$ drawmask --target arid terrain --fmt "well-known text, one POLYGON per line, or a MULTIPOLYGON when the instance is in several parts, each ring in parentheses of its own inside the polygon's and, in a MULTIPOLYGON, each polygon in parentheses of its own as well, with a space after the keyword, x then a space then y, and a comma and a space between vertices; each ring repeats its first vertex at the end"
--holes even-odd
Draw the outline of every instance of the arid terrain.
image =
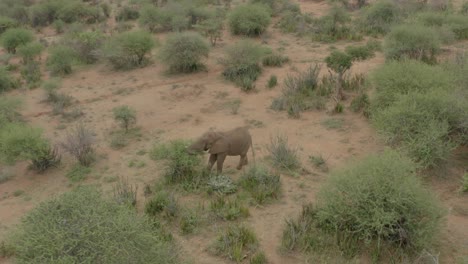
MULTIPOLYGON (((220 41, 211 50, 206 63, 207 71, 187 74, 167 74, 165 65, 157 59, 155 48, 149 66, 127 71, 115 71, 105 64, 81 66, 70 75, 62 78, 60 92, 71 95, 78 101, 72 105, 84 114, 71 122, 58 115, 54 115, 50 104, 44 102, 44 90, 21 88, 0 95, 23 98, 24 104, 21 113, 28 123, 44 130, 44 136, 56 144, 62 141, 68 130, 81 122, 95 133, 97 159, 86 179, 79 183, 73 183, 64 175, 76 162, 64 152, 60 166, 40 174, 28 169, 28 161, 22 161, 7 167, 14 172, 14 178, 0 184, 0 242, 20 220, 22 216, 44 200, 68 191, 80 184, 96 184, 111 196, 115 181, 121 177, 138 186, 137 205, 139 213, 143 213, 145 204, 144 187, 162 179, 163 162, 151 160, 147 153, 154 144, 180 139, 195 139, 208 129, 225 130, 249 124, 257 163, 268 158, 267 147, 272 137, 285 134, 291 147, 297 147, 303 169, 295 174, 281 174, 282 193, 280 198, 261 206, 249 206, 250 216, 237 221, 242 222, 253 229, 259 240, 261 248, 270 264, 319 263, 308 254, 284 254, 279 251, 285 220, 299 215, 304 204, 314 201, 316 192, 328 177, 328 173, 363 157, 381 152, 386 146, 364 115, 349 110, 352 94, 343 103, 346 109, 340 114, 332 113, 333 101, 329 101, 328 109, 302 112, 300 118, 289 118, 286 112, 278 112, 270 109, 271 101, 280 94, 284 79, 289 75, 303 71, 314 63, 322 64, 321 75, 329 74, 323 60, 329 53, 331 46, 342 50, 346 45, 366 42, 341 41, 326 44, 290 34, 282 33, 274 26, 276 17, 265 34, 253 41, 268 45, 273 50, 279 50, 291 60, 281 67, 264 67, 253 91, 245 92, 222 78, 223 66, 218 63, 226 46, 241 38, 224 30, 220 41), (127 146, 116 150, 110 146, 110 134, 120 128, 112 116, 112 108, 126 104, 136 110, 136 127, 141 135, 131 139, 127 146), (310 155, 323 155, 330 170, 323 173, 308 160, 310 155), (279 85, 269 90, 266 84, 271 75, 277 75, 279 85)), ((438 249, 439 263, 463 263, 468 257, 468 196, 459 192, 461 178, 466 168, 466 149, 457 149, 444 172, 424 178, 424 182, 434 191, 449 211, 438 249)), ((208 248, 220 230, 228 224, 224 221, 202 224, 193 234, 183 235, 176 226, 170 227, 184 259, 201 264, 232 263, 228 260, 209 253, 208 248)), ((349 73, 366 74, 385 62, 383 52, 377 52, 373 58, 354 63, 349 73)), ((209 197, 203 193, 194 194, 181 191, 175 195, 184 206, 208 206, 209 197)), ((297 1, 303 13, 311 13, 315 18, 325 14, 330 6, 327 1, 297 1)), ((235 169, 239 157, 227 157, 223 170, 236 181, 243 172, 235 169)), ((460 41, 443 48, 442 57, 450 58, 454 52, 468 48, 468 42, 460 41)), ((37 37, 51 43, 56 42, 56 32, 48 27, 37 33, 37 37)), ((153 37, 163 44, 167 33, 156 33, 153 37)), ((110 32, 115 23, 112 16, 107 23, 110 32)), ((370 263, 370 257, 359 258, 359 263, 370 263)), ((336 263, 334 258, 320 261, 320 263, 336 263)), ((51 78, 44 67, 43 80, 51 78)), ((0 259, 1 263, 12 263, 13 259, 0 259)), ((47 58, 44 52, 40 60, 44 64, 47 58)), ((202 162, 207 162, 208 155, 204 154, 202 162)), ((253 163, 249 150, 249 162, 253 163)))

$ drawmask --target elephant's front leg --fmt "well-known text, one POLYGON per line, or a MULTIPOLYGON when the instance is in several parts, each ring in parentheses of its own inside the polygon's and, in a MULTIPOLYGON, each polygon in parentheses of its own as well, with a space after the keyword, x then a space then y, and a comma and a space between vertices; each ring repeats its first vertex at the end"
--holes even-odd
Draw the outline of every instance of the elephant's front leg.
POLYGON ((210 154, 208 165, 207 167, 208 171, 212 171, 211 170, 214 164, 217 160, 217 154, 210 154))
POLYGON ((217 157, 217 173, 220 174, 222 173, 223 165, 224 162, 227 155, 225 154, 218 154, 217 157))

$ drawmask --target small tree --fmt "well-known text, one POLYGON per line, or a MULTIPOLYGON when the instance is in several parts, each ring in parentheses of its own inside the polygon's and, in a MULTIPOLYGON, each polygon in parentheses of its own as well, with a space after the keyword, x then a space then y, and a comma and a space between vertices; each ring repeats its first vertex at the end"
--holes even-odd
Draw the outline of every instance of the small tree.
POLYGON ((433 28, 419 25, 401 25, 393 28, 391 32, 386 37, 384 43, 384 52, 387 59, 402 59, 407 58, 419 60, 428 63, 432 63, 436 60, 435 56, 440 52, 440 40, 437 34, 433 28))
POLYGON ((150 32, 156 32, 158 28, 161 24, 163 16, 160 9, 159 9, 153 5, 147 5, 142 8, 141 11, 139 18, 139 22, 140 26, 146 27, 150 32))
POLYGON ((102 44, 104 35, 99 31, 85 31, 83 32, 78 32, 70 34, 65 41, 66 44, 73 48, 76 53, 79 60, 86 64, 92 64, 98 61, 98 51, 102 44))
POLYGON ((13 28, 6 30, 2 35, 2 43, 3 47, 8 51, 6 52, 14 54, 16 53, 16 48, 21 45, 24 45, 32 41, 33 41, 34 37, 32 32, 26 29, 20 28, 13 28))
POLYGON ((72 66, 76 58, 75 55, 75 51, 71 47, 63 45, 59 45, 52 48, 50 52, 49 56, 47 60, 47 66, 50 71, 52 75, 66 75, 72 73, 72 66))
POLYGON ((196 71, 205 66, 200 62, 203 57, 208 57, 209 49, 208 44, 198 33, 186 32, 184 33, 176 33, 169 36, 165 44, 161 50, 161 57, 164 62, 167 63, 171 71, 187 73, 196 71))
POLYGON ((19 47, 18 48, 18 54, 22 57, 23 63, 24 64, 26 64, 32 61, 37 57, 40 56, 41 52, 43 51, 44 47, 41 43, 37 42, 31 42, 26 44, 19 47))
POLYGON ((1 34, 7 30, 7 29, 15 27, 17 24, 17 22, 9 17, 3 16, 0 15, 0 34, 1 34))
POLYGON ((101 51, 104 57, 106 57, 116 69, 129 69, 141 66, 144 64, 145 57, 151 50, 156 45, 152 35, 145 31, 132 31, 122 33, 111 39, 105 44, 101 51))
POLYGON ((223 27, 223 22, 219 19, 212 18, 203 21, 196 25, 194 27, 203 35, 209 39, 212 46, 216 46, 217 41, 221 39, 223 27))
POLYGON ((335 100, 339 100, 343 99, 342 86, 345 72, 351 68, 353 58, 349 55, 343 52, 339 51, 333 51, 329 56, 325 58, 325 61, 327 65, 327 67, 334 71, 337 75, 336 89, 335 100))
POLYGON ((32 164, 32 168, 41 172, 48 168, 56 165, 61 161, 55 149, 52 149, 48 141, 42 137, 42 131, 37 128, 30 127, 26 125, 17 123, 9 123, 2 127, 0 131, 0 160, 10 164, 20 160, 30 160, 32 164))
POLYGON ((0 93, 8 91, 17 87, 17 84, 11 75, 4 67, 0 67, 0 93))
POLYGON ((73 130, 68 133, 65 139, 61 144, 65 151, 69 153, 76 158, 81 165, 86 166, 90 166, 94 159, 94 150, 93 145, 95 142, 95 138, 92 132, 86 128, 82 123, 73 130))
POLYGON ((245 5, 240 5, 235 8, 231 12, 228 16, 229 26, 232 33, 236 35, 257 36, 262 34, 267 28, 270 23, 271 19, 271 15, 269 9, 263 5, 259 4, 243 4, 245 5))
POLYGON ((136 123, 136 111, 128 106, 124 105, 126 106, 123 106, 117 107, 113 109, 114 119, 119 122, 120 122, 122 127, 124 128, 127 133, 129 128, 132 124, 136 123))
POLYGON ((221 60, 221 62, 225 68, 222 74, 227 80, 231 81, 240 86, 245 91, 253 89, 254 85, 253 84, 260 74, 261 72, 261 68, 259 64, 264 53, 264 51, 261 46, 250 40, 246 39, 237 42, 233 44, 226 49, 226 57, 221 60))

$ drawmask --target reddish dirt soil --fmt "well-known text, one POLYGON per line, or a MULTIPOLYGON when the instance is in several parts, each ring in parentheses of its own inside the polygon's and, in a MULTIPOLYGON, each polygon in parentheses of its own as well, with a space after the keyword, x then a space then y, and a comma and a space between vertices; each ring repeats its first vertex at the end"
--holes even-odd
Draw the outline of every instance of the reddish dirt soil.
MULTIPOLYGON (((260 241, 260 247, 265 253, 270 263, 314 263, 301 255, 283 255, 278 251, 285 220, 299 214, 304 203, 313 202, 316 192, 328 176, 315 168, 308 162, 308 156, 319 154, 326 158, 330 169, 340 168, 349 162, 383 150, 384 146, 365 117, 347 110, 342 115, 332 115, 324 111, 302 113, 301 119, 290 119, 285 112, 275 112, 269 109, 272 99, 281 93, 281 85, 271 90, 265 87, 271 74, 277 75, 280 85, 286 76, 305 69, 314 62, 323 62, 323 58, 329 53, 329 46, 279 33, 275 28, 271 28, 265 41, 274 51, 282 46, 292 62, 280 68, 266 68, 257 82, 255 92, 245 93, 221 77, 222 67, 216 62, 223 54, 223 48, 238 39, 225 32, 223 39, 211 52, 207 64, 208 71, 194 74, 170 76, 166 74, 164 66, 157 59, 148 67, 126 72, 113 72, 108 66, 102 65, 79 69, 69 77, 64 78, 60 92, 71 95, 79 101, 73 107, 79 107, 85 114, 80 120, 95 132, 98 140, 96 147, 99 157, 91 175, 83 183, 100 185, 106 192, 111 193, 113 184, 108 182, 108 177, 119 176, 128 177, 129 182, 139 186, 138 209, 142 210, 144 202, 143 191, 144 184, 152 184, 161 178, 161 164, 150 160, 147 155, 139 156, 136 152, 150 149, 153 143, 185 138, 189 139, 197 137, 210 128, 225 130, 242 125, 250 124, 257 161, 267 156, 266 145, 270 144, 270 137, 280 133, 288 135, 290 145, 298 147, 302 163, 308 172, 297 176, 281 175, 283 194, 279 201, 257 208, 250 208, 251 216, 242 221, 254 229, 260 241), (119 151, 109 147, 109 133, 119 128, 112 117, 112 108, 126 104, 137 110, 137 126, 141 129, 142 137, 119 151), (321 122, 330 118, 341 118, 345 121, 341 129, 327 129, 321 122), (239 99, 241 103, 237 114, 230 113, 229 102, 239 99), (132 168, 127 165, 131 159, 145 161, 146 167, 132 168)), ((25 213, 46 199, 69 190, 73 187, 64 175, 75 162, 65 154, 61 167, 40 175, 27 170, 27 164, 19 163, 11 168, 15 173, 14 178, 0 185, 0 241, 25 213), (12 194, 19 189, 25 193, 17 197, 12 194)), ((458 257, 468 256, 468 198, 458 193, 462 165, 457 165, 447 177, 428 181, 443 202, 450 210, 447 223, 441 238, 440 255, 441 263, 455 263, 458 257)), ((51 106, 42 102, 44 94, 41 88, 29 91, 21 90, 12 92, 7 96, 19 96, 25 100, 25 107, 22 113, 31 124, 43 128, 46 136, 56 143, 60 142, 68 128, 74 127, 78 121, 67 122, 51 114, 51 106)), ((231 263, 212 255, 206 250, 224 223, 214 223, 192 235, 183 236, 174 231, 177 242, 181 247, 185 257, 196 263, 231 263)), ((367 73, 384 62, 383 55, 379 52, 375 58, 353 65, 352 73, 367 73)), ((316 16, 322 15, 329 7, 326 2, 308 1, 298 1, 304 12, 309 12, 316 16)), ((242 173, 234 170, 239 158, 228 157, 225 163, 225 169, 234 180, 242 173)), ((42 33, 46 39, 54 39, 54 32, 50 30, 42 33)), ((351 43, 333 43, 340 50, 351 43)), ((157 35, 157 39, 162 42, 164 35, 157 35)), ((327 73, 324 66, 321 74, 327 73)), ((3 260, 6 264, 12 260, 3 260)))

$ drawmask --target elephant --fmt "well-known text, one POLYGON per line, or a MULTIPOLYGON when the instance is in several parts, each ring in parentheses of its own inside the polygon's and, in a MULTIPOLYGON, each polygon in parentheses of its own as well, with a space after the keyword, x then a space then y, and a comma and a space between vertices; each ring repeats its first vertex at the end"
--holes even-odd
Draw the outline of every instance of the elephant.
POLYGON ((240 160, 237 169, 241 170, 243 166, 248 164, 248 160, 247 155, 249 148, 252 148, 252 155, 255 162, 255 156, 252 143, 252 138, 247 127, 237 127, 228 131, 220 132, 211 130, 206 132, 187 148, 187 152, 192 155, 199 153, 203 151, 208 151, 210 155, 207 168, 210 172, 215 162, 217 162, 217 174, 222 174, 223 164, 227 156, 240 156, 240 160))

